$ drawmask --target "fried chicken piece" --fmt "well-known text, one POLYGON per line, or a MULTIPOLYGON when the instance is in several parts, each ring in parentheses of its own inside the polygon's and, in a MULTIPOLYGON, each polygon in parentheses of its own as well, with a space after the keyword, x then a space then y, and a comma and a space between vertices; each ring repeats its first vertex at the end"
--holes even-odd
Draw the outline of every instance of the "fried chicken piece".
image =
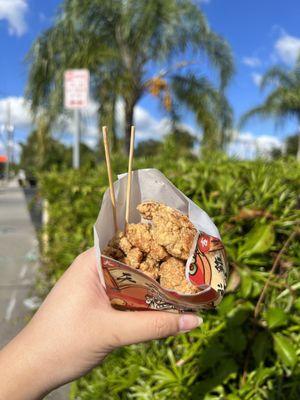
POLYGON ((122 262, 123 262, 133 268, 138 269, 143 258, 143 254, 140 249, 139 249, 135 247, 128 252, 126 256, 122 262))
POLYGON ((145 201, 147 202, 140 203, 137 207, 137 209, 144 219, 148 220, 152 220, 153 216, 153 214, 159 211, 160 207, 162 204, 159 203, 154 201, 145 201))
POLYGON ((131 251, 133 247, 131 243, 130 243, 128 239, 124 234, 119 240, 119 247, 127 256, 130 251, 131 251))
POLYGON ((149 255, 148 255, 145 260, 140 265, 140 270, 149 276, 154 279, 157 279, 159 275, 159 263, 149 255))
POLYGON ((160 281, 161 286, 168 289, 187 294, 196 294, 199 290, 198 288, 187 281, 185 275, 185 265, 183 261, 173 257, 170 257, 169 259, 161 264, 159 269, 160 281))
POLYGON ((170 255, 179 258, 183 260, 187 260, 197 231, 193 225, 186 216, 168 206, 152 201, 140 203, 137 208, 140 213, 145 219, 152 220, 153 224, 152 231, 152 236, 158 244, 164 247, 170 255))
POLYGON ((143 252, 150 255, 154 260, 159 261, 165 259, 168 255, 164 248, 157 243, 156 242, 152 233, 151 225, 140 223, 137 224, 128 224, 126 231, 126 236, 128 240, 132 245, 132 246, 137 247, 143 252))
POLYGON ((128 224, 126 228, 126 236, 129 241, 132 245, 132 246, 137 247, 142 251, 146 253, 150 251, 151 247, 152 237, 150 231, 150 227, 149 225, 140 223, 136 224, 132 223, 133 224, 128 224))
POLYGON ((159 261, 165 260, 169 255, 163 247, 157 243, 156 243, 154 239, 153 239, 151 243, 151 248, 149 253, 148 254, 151 258, 158 262, 159 261))

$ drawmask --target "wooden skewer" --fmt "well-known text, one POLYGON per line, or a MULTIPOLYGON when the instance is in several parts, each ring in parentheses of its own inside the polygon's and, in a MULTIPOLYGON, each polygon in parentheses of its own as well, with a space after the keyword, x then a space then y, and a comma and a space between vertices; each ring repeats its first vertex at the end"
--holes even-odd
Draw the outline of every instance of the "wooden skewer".
POLYGON ((131 125, 130 149, 129 156, 128 173, 127 182, 126 203, 125 221, 126 225, 129 223, 130 203, 131 188, 132 170, 133 156, 134 152, 135 132, 135 127, 131 125))
POLYGON ((110 152, 108 140, 108 134, 107 127, 103 125, 102 130, 103 134, 103 138, 105 153, 107 169, 108 177, 109 181, 110 195, 112 205, 113 213, 114 225, 115 231, 116 233, 118 229, 117 222, 116 207, 115 192, 114 194, 113 178, 111 165, 110 156, 110 152))

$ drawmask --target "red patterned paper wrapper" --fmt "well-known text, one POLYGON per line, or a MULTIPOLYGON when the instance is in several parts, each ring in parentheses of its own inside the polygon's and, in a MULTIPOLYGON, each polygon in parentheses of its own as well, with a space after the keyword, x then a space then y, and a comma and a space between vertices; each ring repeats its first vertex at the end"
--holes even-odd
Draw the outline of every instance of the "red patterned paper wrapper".
MULTIPOLYGON (((122 263, 100 254, 102 250, 114 234, 113 230, 112 211, 108 191, 105 193, 99 215, 94 228, 95 246, 97 253, 98 268, 101 281, 113 306, 119 309, 128 310, 159 310, 179 312, 192 311, 200 309, 212 309, 221 301, 226 287, 228 271, 226 254, 217 229, 206 213, 197 206, 173 185, 161 172, 154 169, 138 170, 133 173, 130 222, 141 222, 135 207, 140 203, 147 200, 154 200, 165 204, 180 211, 188 216, 198 231, 191 250, 191 254, 186 264, 186 279, 199 288, 199 294, 188 295, 165 289, 156 281, 142 272, 122 263)), ((117 216, 119 229, 124 229, 125 199, 127 175, 123 174, 115 184, 115 191, 118 211, 117 216)))

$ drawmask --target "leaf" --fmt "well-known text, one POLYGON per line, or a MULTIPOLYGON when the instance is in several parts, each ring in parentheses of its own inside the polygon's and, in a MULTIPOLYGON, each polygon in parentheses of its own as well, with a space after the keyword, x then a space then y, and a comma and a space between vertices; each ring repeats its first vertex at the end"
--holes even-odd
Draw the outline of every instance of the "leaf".
POLYGON ((274 347, 275 351, 279 357, 283 362, 285 364, 290 367, 294 367, 296 365, 297 361, 297 357, 296 350, 291 340, 285 336, 279 333, 275 333, 277 334, 273 334, 274 343, 274 347))
POLYGON ((240 400, 240 397, 234 394, 230 394, 225 398, 228 400, 240 400))
POLYGON ((265 313, 265 318, 269 329, 273 329, 282 326, 286 324, 288 320, 288 316, 282 309, 277 307, 272 307, 274 308, 269 308, 265 313))
POLYGON ((210 346, 209 346, 202 350, 200 355, 199 356, 199 364, 201 369, 201 373, 212 367, 214 367, 220 364, 221 360, 226 358, 228 355, 224 346, 224 345, 218 342, 214 341, 212 341, 210 346))
POLYGON ((236 327, 232 327, 232 328, 227 330, 224 340, 228 347, 233 353, 237 353, 240 354, 245 348, 247 344, 246 338, 241 328, 236 327))
POLYGON ((272 224, 268 224, 266 225, 256 225, 249 233, 246 237, 244 244, 239 248, 239 259, 243 258, 248 257, 254 254, 259 254, 266 253, 270 249, 274 242, 275 238, 274 228, 272 224))
POLYGON ((240 289, 241 296, 242 298, 246 298, 251 294, 252 286, 252 278, 249 276, 245 274, 243 274, 242 279, 242 283, 240 289))
POLYGON ((258 364, 262 361, 264 361, 268 353, 269 349, 271 346, 271 337, 267 332, 263 331, 259 332, 255 338, 252 347, 251 351, 252 349, 253 356, 257 364, 258 364))
POLYGON ((225 383, 231 376, 237 372, 238 367, 235 361, 231 359, 224 359, 220 361, 218 366, 214 369, 212 374, 207 378, 199 381, 191 388, 191 392, 194 397, 193 398, 201 399, 203 394, 207 393, 219 385, 225 383))
POLYGON ((255 377, 256 383, 256 387, 261 387, 265 380, 270 378, 274 373, 275 372, 275 368, 274 367, 268 368, 263 368, 261 365, 257 370, 256 376, 255 377))
POLYGON ((249 316, 249 315, 253 310, 253 306, 249 301, 245 303, 237 306, 228 313, 227 318, 227 322, 228 326, 237 326, 241 325, 246 321, 249 316))
POLYGON ((234 301, 235 299, 233 295, 226 295, 223 299, 219 306, 218 304, 218 310, 217 308, 219 315, 220 315, 224 316, 228 314, 229 311, 233 309, 234 305, 234 301))
POLYGON ((299 298, 295 301, 294 306, 295 308, 299 310, 300 310, 300 298, 299 298))
POLYGON ((254 281, 253 280, 252 285, 251 297, 254 298, 258 297, 262 290, 262 286, 263 286, 262 284, 256 281, 254 281))

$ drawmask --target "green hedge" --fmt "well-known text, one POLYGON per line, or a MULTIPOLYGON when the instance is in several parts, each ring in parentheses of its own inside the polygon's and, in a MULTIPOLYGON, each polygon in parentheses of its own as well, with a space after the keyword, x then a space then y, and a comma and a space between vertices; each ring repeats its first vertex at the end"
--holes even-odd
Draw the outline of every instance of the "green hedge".
MULTIPOLYGON (((276 273, 272 278, 261 313, 254 319, 254 308, 277 255, 299 223, 299 197, 300 167, 294 160, 265 163, 261 161, 242 162, 215 156, 213 161, 178 160, 156 159, 135 161, 135 168, 154 166, 164 172, 175 185, 209 213, 219 228, 228 253, 231 269, 231 276, 227 293, 223 301, 216 311, 203 312, 204 322, 203 326, 191 333, 160 341, 120 349, 109 356, 103 365, 72 385, 71 398, 84 400, 117 399, 163 400, 168 399, 224 399, 228 400, 249 399, 300 399, 300 393, 300 274, 299 270, 300 252, 299 236, 295 236, 281 256, 276 273)), ((49 201, 50 221, 48 229, 50 249, 46 256, 44 271, 48 281, 53 284, 77 254, 92 244, 92 226, 96 218, 107 183, 105 167, 101 165, 97 170, 69 171, 44 175, 40 182, 41 194, 49 201)), ((126 169, 126 160, 118 159, 114 161, 114 171, 123 173, 126 169)))

